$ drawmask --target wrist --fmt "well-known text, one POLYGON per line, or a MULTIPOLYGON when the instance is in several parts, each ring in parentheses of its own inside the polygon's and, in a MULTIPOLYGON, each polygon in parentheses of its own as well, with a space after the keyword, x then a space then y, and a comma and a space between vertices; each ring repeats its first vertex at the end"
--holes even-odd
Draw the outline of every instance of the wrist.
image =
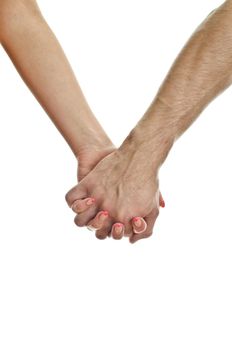
POLYGON ((149 166, 153 169, 153 171, 157 172, 165 160, 175 140, 172 136, 170 132, 165 131, 165 129, 159 121, 152 118, 152 119, 145 116, 136 126, 130 133, 123 143, 119 149, 122 153, 134 154, 134 157, 139 160, 144 159, 149 166))
POLYGON ((72 128, 73 133, 72 138, 72 149, 75 156, 78 160, 82 155, 82 154, 87 152, 94 153, 102 152, 104 150, 109 150, 115 148, 112 142, 103 129, 93 114, 88 111, 88 113, 81 113, 82 123, 78 121, 78 125, 74 128, 72 128))
POLYGON ((84 137, 80 145, 74 150, 74 154, 77 160, 79 161, 83 156, 83 154, 98 154, 107 153, 105 154, 112 152, 115 148, 114 144, 111 141, 106 135, 96 135, 89 137, 86 134, 86 138, 84 137))

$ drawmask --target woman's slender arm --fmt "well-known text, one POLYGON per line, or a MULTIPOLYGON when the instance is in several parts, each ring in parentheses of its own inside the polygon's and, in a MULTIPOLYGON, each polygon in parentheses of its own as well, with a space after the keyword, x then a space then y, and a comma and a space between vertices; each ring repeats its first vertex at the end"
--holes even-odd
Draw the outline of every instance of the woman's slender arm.
POLYGON ((32 92, 65 138, 77 158, 82 154, 85 149, 96 151, 100 153, 103 149, 112 151, 113 146, 110 140, 94 116, 88 105, 65 55, 61 47, 56 38, 44 19, 35 0, 0 0, 0 35, 1 43, 13 62, 18 71, 32 92))

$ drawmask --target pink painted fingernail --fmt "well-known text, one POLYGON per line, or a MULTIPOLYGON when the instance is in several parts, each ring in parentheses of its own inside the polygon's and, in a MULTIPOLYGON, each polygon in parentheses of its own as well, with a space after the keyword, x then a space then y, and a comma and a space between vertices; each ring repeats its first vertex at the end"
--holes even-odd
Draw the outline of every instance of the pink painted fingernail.
POLYGON ((115 233, 119 234, 122 233, 123 228, 123 224, 119 223, 118 223, 114 225, 115 233))
POLYGON ((102 211, 100 215, 99 214, 99 219, 101 222, 105 220, 106 218, 107 216, 108 218, 109 213, 108 215, 108 211, 102 211))
POLYGON ((134 217, 133 220, 134 225, 139 228, 140 226, 141 228, 142 222, 140 217, 139 217, 134 217))
POLYGON ((160 204, 160 205, 163 209, 165 207, 165 203, 163 199, 160 204))
POLYGON ((94 202, 95 204, 95 199, 93 198, 89 198, 86 202, 87 205, 89 206, 93 204, 94 202))

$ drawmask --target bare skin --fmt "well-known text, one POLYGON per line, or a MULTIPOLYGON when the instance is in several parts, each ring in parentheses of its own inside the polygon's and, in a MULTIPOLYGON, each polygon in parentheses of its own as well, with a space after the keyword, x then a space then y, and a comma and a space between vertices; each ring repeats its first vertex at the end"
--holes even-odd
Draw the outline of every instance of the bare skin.
MULTIPOLYGON (((83 179, 95 166, 100 160, 115 150, 115 147, 95 117, 88 104, 84 96, 65 55, 55 36, 45 21, 37 5, 36 1, 32 0, 0 0, 0 37, 1 43, 25 82, 66 140, 78 161, 78 180, 83 179)), ((114 231, 112 237, 115 237, 114 231)), ((78 212, 78 205, 76 209, 78 212)))
POLYGON ((116 150, 99 162, 92 172, 91 172, 80 182, 78 186, 71 190, 66 197, 71 207, 75 201, 86 197, 97 198, 91 207, 92 208, 78 214, 75 221, 78 226, 83 226, 88 225, 98 229, 96 235, 100 238, 104 239, 110 234, 112 225, 119 223, 123 223, 126 229, 121 231, 113 237, 120 240, 123 236, 128 236, 132 243, 136 236, 132 231, 131 224, 137 232, 143 231, 145 226, 143 219, 140 227, 138 218, 132 219, 136 217, 135 213, 139 213, 139 217, 144 218, 147 225, 147 231, 151 230, 159 213, 160 202, 158 178, 153 168, 148 167, 147 161, 144 157, 138 158, 136 152, 127 152, 127 147, 122 147, 118 150, 116 150), (97 213, 100 207, 102 214, 97 213), (96 215, 94 219, 91 218, 96 215))
MULTIPOLYGON (((175 61, 151 105, 144 116, 132 131, 120 148, 105 158, 76 186, 65 196, 70 207, 75 200, 82 199, 87 196, 95 198, 94 209, 91 214, 99 212, 99 210, 108 211, 108 215, 104 215, 104 224, 98 232, 102 237, 106 237, 114 223, 120 221, 125 224, 126 232, 130 237, 130 242, 135 242, 139 239, 149 237, 152 233, 153 227, 159 211, 158 195, 159 191, 158 172, 174 143, 195 120, 208 104, 231 84, 232 80, 232 0, 227 0, 218 8, 209 15, 193 34, 175 61), (140 235, 132 235, 130 229, 130 222, 136 214, 145 218, 148 225, 146 230, 140 235), (147 157, 152 158, 152 163, 146 161, 147 157)), ((76 225, 91 225, 90 215, 86 212, 77 216, 76 225)), ((98 215, 94 220, 96 227, 98 223, 98 215)))
POLYGON ((84 96, 67 59, 58 41, 42 16, 35 0, 1 0, 0 5, 0 27, 1 43, 23 79, 64 137, 77 158, 87 144, 90 149, 98 152, 108 148, 112 149, 112 143, 93 114, 84 96))
MULTIPOLYGON (((90 229, 96 230, 96 237, 99 239, 105 239, 108 235, 115 239, 120 239, 124 236, 132 237, 133 235, 137 236, 145 231, 149 220, 150 224, 150 217, 144 218, 141 216, 132 216, 130 220, 130 224, 125 228, 123 221, 120 219, 111 226, 106 235, 106 233, 104 229, 106 220, 109 223, 108 216, 110 215, 102 215, 102 210, 97 213, 97 206, 94 194, 94 191, 89 198, 82 199, 75 199, 70 205, 73 211, 78 214, 75 218, 75 223, 81 227, 86 225, 82 222, 82 218, 87 216, 90 219, 87 225, 90 229)), ((109 164, 111 162, 111 158, 117 153, 117 149, 115 148, 110 150, 109 153, 107 149, 94 155, 90 150, 85 149, 83 154, 79 154, 78 181, 84 180, 84 179, 94 167, 98 168, 98 163, 102 160, 109 160, 109 164)), ((165 207, 165 203, 161 193, 159 191, 158 196, 158 207, 165 207)), ((107 202, 111 202, 111 206, 106 206, 108 212, 113 213, 109 208, 114 207, 114 202, 110 195, 107 202)), ((124 197, 122 189, 122 211, 125 204, 129 205, 124 197)), ((118 166, 122 166, 121 162, 118 166)))

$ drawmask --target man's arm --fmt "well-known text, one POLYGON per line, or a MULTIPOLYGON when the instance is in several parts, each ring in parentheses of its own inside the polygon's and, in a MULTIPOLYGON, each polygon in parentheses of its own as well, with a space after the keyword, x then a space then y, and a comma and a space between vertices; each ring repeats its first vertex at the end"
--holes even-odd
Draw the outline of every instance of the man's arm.
MULTIPOLYGON (((113 149, 113 145, 94 116, 87 103, 66 57, 61 47, 53 33, 45 21, 37 5, 35 0, 0 0, 0 39, 3 46, 17 69, 28 86, 64 137, 78 159, 87 149, 89 154, 99 154, 100 158, 113 149)), ((88 161, 94 165, 101 159, 92 159, 88 161)), ((82 171, 87 171, 87 165, 84 164, 85 169, 82 171)))
MULTIPOLYGON (((103 226, 95 232, 97 237, 106 238, 112 225, 116 222, 124 225, 124 234, 122 228, 116 239, 120 239, 124 235, 129 236, 131 244, 142 238, 147 238, 152 234, 154 225, 159 213, 159 191, 158 170, 166 158, 169 151, 175 141, 193 122, 210 101, 232 83, 232 0, 228 1, 210 14, 194 33, 177 58, 149 109, 118 150, 102 160, 87 177, 67 193, 66 198, 68 205, 72 206, 74 202, 80 200, 90 194, 96 199, 97 210, 103 210, 110 214, 105 220, 103 226), (136 215, 145 218, 148 227, 143 233, 137 234, 131 230, 131 222, 136 215)), ((89 216, 85 213, 80 216, 76 216, 75 221, 78 226, 95 224, 94 227, 98 227, 99 218, 97 216, 91 221, 89 216)))
POLYGON ((218 8, 211 13, 195 31, 175 61, 150 107, 121 147, 122 150, 128 153, 128 148, 132 150, 137 149, 138 158, 146 153, 153 154, 153 166, 156 171, 164 161, 175 140, 191 125, 201 112, 214 98, 231 84, 232 80, 232 0, 227 0, 218 8))
MULTIPOLYGON (((175 141, 193 122, 204 108, 221 92, 232 83, 232 1, 227 0, 224 4, 210 14, 194 33, 174 63, 153 102, 144 116, 115 153, 102 160, 95 168, 79 185, 75 187, 67 194, 66 199, 70 206, 75 199, 84 198, 87 193, 91 193, 100 205, 98 209, 108 210, 112 217, 108 219, 108 228, 114 220, 125 224, 125 233, 130 236, 130 242, 135 242, 139 239, 149 237, 152 233, 154 224, 159 214, 158 196, 159 192, 158 171, 175 141), (139 235, 132 234, 129 225, 130 221, 136 214, 146 219, 148 229, 139 235)), ((76 224, 80 226, 89 222, 87 217, 82 216, 81 221, 77 215, 76 224)), ((100 236, 107 237, 107 229, 96 231, 100 236)))

